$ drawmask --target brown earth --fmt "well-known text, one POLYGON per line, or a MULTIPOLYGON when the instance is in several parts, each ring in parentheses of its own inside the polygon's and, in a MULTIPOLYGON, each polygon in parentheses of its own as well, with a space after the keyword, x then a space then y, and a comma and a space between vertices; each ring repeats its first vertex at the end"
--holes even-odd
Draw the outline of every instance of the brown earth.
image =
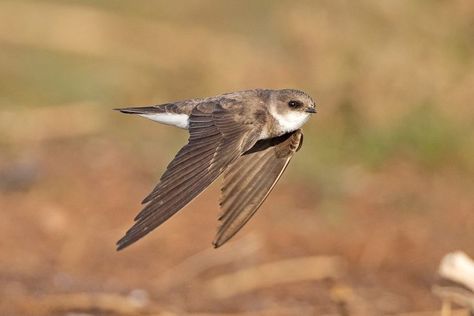
MULTIPOLYGON (((472 188, 460 174, 448 170, 429 175, 397 160, 389 163, 382 172, 368 174, 356 169, 348 172, 347 191, 338 201, 326 201, 318 187, 306 186, 300 181, 283 179, 254 219, 230 242, 215 251, 210 245, 216 226, 218 186, 214 186, 157 230, 133 246, 121 252, 115 252, 114 243, 128 227, 139 206, 139 202, 153 184, 159 170, 150 163, 142 163, 140 157, 115 140, 102 136, 72 141, 59 140, 46 143, 33 150, 27 177, 19 187, 5 186, 0 199, 3 219, 0 223, 0 273, 2 302, 0 308, 4 314, 47 314, 76 309, 91 314, 114 314, 118 312, 96 309, 93 302, 81 305, 76 298, 69 303, 67 295, 128 295, 139 289, 149 296, 150 303, 143 313, 151 306, 178 314, 195 313, 231 313, 272 310, 284 314, 333 314, 338 312, 338 293, 344 293, 343 298, 351 309, 363 309, 368 315, 437 310, 441 304, 431 293, 438 263, 445 253, 459 249, 473 254, 474 216, 472 209, 472 188), (306 280, 260 287, 258 278, 254 280, 255 288, 222 298, 205 286, 215 278, 261 264, 308 256, 335 256, 344 267, 339 275, 318 280, 306 280)), ((7 169, 12 177, 26 167, 20 163, 7 169)), ((227 284, 231 292, 239 284, 227 284)), ((291 166, 288 171, 290 175, 295 171, 291 166)), ((298 164, 298 155, 292 163, 298 164)))

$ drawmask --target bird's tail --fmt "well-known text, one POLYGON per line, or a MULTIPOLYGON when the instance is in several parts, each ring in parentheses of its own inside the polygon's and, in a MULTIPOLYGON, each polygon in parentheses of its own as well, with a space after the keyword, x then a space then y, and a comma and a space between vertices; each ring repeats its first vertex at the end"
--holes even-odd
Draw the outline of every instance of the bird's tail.
POLYGON ((119 111, 126 114, 143 114, 141 115, 151 114, 166 113, 166 105, 163 105, 159 106, 154 106, 134 107, 119 108, 113 109, 119 111))

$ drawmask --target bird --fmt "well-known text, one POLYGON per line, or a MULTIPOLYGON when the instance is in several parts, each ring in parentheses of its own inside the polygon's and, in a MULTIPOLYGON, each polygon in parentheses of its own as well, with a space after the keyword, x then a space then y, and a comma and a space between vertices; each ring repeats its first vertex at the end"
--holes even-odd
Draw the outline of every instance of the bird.
POLYGON ((254 89, 227 93, 211 97, 191 99, 150 106, 118 108, 121 113, 138 115, 160 123, 188 130, 189 134, 188 143, 178 151, 175 157, 168 165, 159 182, 142 202, 144 206, 135 218, 133 225, 117 243, 117 251, 134 243, 162 224, 193 200, 221 175, 223 175, 223 184, 221 188, 219 226, 216 236, 212 244, 216 248, 221 246, 235 235, 251 218, 267 197, 283 173, 294 154, 302 147, 303 135, 301 128, 313 114, 317 112, 315 103, 309 95, 302 91, 294 89, 254 89))

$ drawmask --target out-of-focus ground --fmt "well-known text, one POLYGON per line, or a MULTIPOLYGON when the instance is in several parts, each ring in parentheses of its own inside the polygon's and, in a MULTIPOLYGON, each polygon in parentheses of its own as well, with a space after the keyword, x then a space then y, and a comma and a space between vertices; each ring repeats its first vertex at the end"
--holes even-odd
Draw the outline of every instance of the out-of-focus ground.
POLYGON ((442 305, 431 291, 440 258, 456 248, 474 256, 474 3, 470 0, 436 1, 186 1, 1 1, 0 8, 0 315, 100 315, 137 314, 198 315, 435 315, 442 305), (186 132, 111 111, 115 107, 158 103, 256 87, 277 88, 291 87, 305 90, 319 102, 319 112, 305 127, 305 144, 259 212, 233 240, 216 251, 210 246, 217 226, 219 184, 212 187, 156 231, 123 252, 116 253, 114 244, 131 224, 142 200, 187 137, 186 132))

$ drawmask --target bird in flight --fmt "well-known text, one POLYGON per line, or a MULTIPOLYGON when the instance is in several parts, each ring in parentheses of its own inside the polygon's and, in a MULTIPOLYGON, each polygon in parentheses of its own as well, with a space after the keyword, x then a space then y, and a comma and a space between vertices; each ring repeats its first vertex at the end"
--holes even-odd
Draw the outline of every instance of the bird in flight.
POLYGON ((141 238, 162 224, 202 192, 217 178, 223 173, 223 184, 221 190, 220 205, 222 213, 219 218, 221 224, 212 245, 217 248, 234 236, 248 221, 264 201, 281 176, 295 152, 299 150, 303 142, 302 126, 316 110, 315 103, 309 95, 299 90, 287 89, 280 90, 254 89, 199 99, 192 99, 152 106, 121 108, 116 110, 129 114, 135 114, 158 122, 188 130, 190 135, 187 144, 181 148, 169 165, 154 189, 143 201, 144 207, 135 218, 135 223, 117 243, 117 250, 123 249, 141 238))

